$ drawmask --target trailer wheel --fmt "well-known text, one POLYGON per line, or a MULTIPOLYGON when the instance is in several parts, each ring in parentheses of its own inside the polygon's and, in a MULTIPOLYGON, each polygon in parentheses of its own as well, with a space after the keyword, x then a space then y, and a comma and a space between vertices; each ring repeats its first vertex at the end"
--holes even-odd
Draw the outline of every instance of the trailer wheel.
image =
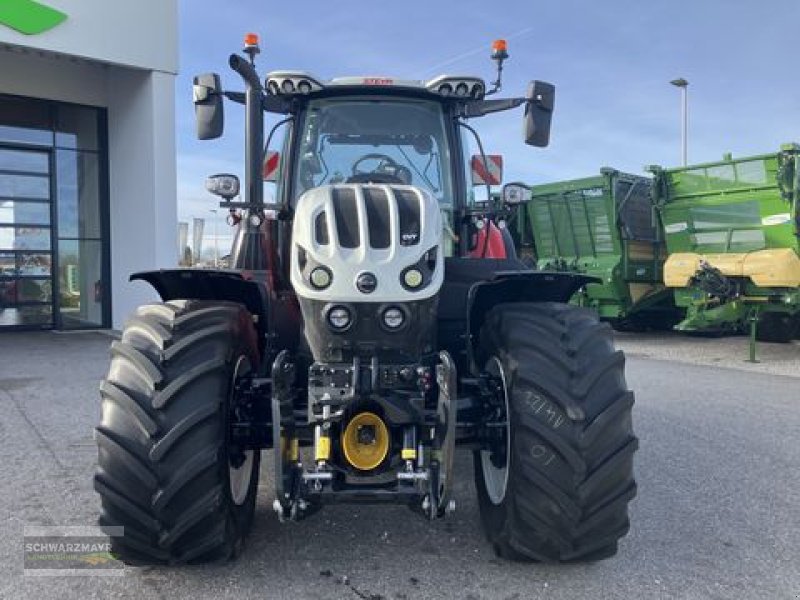
POLYGON ((791 342, 795 335, 795 331, 797 326, 796 320, 790 315, 786 313, 768 312, 760 316, 756 331, 756 338, 760 341, 778 343, 786 343, 791 342))
POLYGON ((110 527, 123 526, 123 536, 111 537, 112 552, 129 564, 190 563, 230 558, 239 552, 252 522, 260 464, 260 451, 235 449, 231 444, 228 431, 231 394, 235 381, 258 366, 256 337, 250 314, 238 304, 218 302, 175 301, 141 306, 126 325, 120 341, 111 344, 112 359, 106 379, 101 383, 101 421, 95 432, 99 456, 94 485, 103 502, 99 524, 110 533, 110 527))
POLYGON ((557 303, 519 303, 499 305, 491 310, 480 333, 480 352, 488 373, 497 384, 499 397, 487 429, 494 442, 474 455, 479 505, 485 532, 499 555, 510 559, 561 562, 600 560, 616 553, 618 540, 629 531, 628 504, 636 493, 632 457, 639 444, 632 430, 631 413, 634 399, 624 380, 624 354, 614 350, 611 330, 589 310, 557 303))
POLYGON ((621 317, 608 320, 610 325, 615 331, 622 333, 643 333, 649 330, 647 326, 636 319, 628 317, 621 317))

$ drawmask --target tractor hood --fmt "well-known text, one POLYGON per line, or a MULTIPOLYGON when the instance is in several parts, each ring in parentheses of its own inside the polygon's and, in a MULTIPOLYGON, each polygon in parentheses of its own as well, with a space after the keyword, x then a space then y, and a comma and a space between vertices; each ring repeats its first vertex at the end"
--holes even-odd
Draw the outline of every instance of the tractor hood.
POLYGON ((292 286, 299 297, 317 301, 362 303, 409 302, 428 299, 437 294, 443 282, 442 219, 438 204, 425 190, 405 185, 344 184, 313 188, 302 195, 297 203, 292 236, 291 275, 292 286))

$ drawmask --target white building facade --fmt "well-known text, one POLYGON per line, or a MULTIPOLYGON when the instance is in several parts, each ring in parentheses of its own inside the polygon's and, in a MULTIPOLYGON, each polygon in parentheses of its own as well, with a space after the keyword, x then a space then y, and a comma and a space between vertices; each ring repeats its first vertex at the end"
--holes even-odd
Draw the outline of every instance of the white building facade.
POLYGON ((42 0, 38 2, 15 1, 10 11, 0 11, 0 332, 10 329, 63 329, 118 328, 137 305, 155 298, 153 293, 143 282, 127 282, 132 272, 176 265, 175 236, 177 225, 175 121, 175 81, 178 59, 177 0, 42 0))

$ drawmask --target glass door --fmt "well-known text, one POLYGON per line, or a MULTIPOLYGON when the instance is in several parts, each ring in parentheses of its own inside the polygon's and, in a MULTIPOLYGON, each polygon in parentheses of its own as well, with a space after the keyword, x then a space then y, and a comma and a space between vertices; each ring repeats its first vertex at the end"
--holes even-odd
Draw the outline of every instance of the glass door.
POLYGON ((51 221, 52 205, 51 182, 51 152, 11 146, 0 146, 0 327, 53 328, 53 263, 51 221))

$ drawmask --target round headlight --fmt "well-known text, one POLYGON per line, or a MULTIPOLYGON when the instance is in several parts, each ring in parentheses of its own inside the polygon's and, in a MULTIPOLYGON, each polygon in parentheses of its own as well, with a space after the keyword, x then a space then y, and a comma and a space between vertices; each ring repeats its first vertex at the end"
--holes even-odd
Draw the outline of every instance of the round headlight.
POLYGON ((309 279, 312 286, 318 290, 326 289, 332 282, 332 273, 325 267, 320 266, 313 269, 310 274, 309 279))
POLYGON ((390 307, 385 310, 382 315, 382 320, 387 329, 396 330, 403 326, 405 322, 405 315, 403 311, 396 307, 390 307))
POLYGON ((439 92, 441 96, 447 97, 451 95, 452 93, 452 86, 446 83, 441 85, 438 89, 439 92))
POLYGON ((307 81, 305 80, 301 80, 298 84, 297 88, 299 92, 303 94, 307 94, 311 92, 312 88, 311 84, 307 81))
POLYGON ((356 288, 363 293, 368 294, 374 292, 377 287, 377 279, 375 275, 367 272, 368 273, 363 273, 358 276, 356 282, 356 288))
POLYGON ((280 92, 280 88, 278 84, 278 83, 273 80, 269 80, 267 87, 270 93, 274 95, 278 95, 280 92))
POLYGON ((409 288, 417 288, 423 283, 424 279, 422 272, 416 268, 410 268, 404 272, 403 277, 403 281, 405 285, 409 288))
POLYGON ((458 96, 467 96, 469 89, 467 84, 463 82, 457 85, 455 89, 455 94, 458 96))
POLYGON ((331 328, 337 331, 344 331, 352 324, 352 316, 350 310, 343 306, 335 306, 328 311, 327 318, 329 324, 331 328))
POLYGON ((287 79, 282 82, 281 87, 283 92, 287 94, 291 94, 295 91, 295 87, 294 83, 291 79, 287 79))

